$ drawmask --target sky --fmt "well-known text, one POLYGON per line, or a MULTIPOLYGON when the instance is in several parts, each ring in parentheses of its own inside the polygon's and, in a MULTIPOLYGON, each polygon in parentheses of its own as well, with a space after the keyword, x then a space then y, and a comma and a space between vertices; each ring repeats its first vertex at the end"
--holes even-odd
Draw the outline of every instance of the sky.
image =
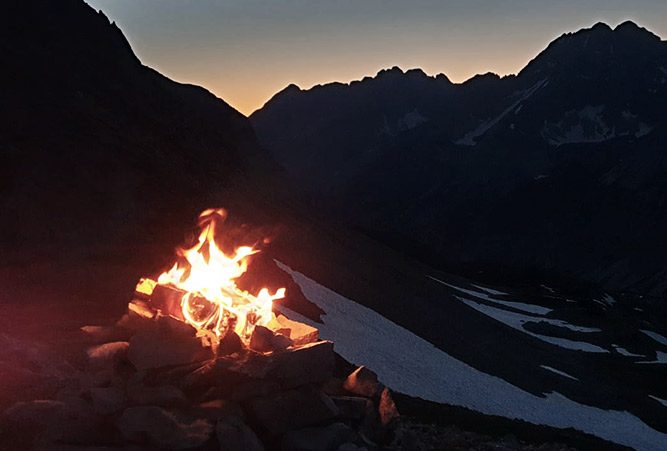
POLYGON ((406 69, 419 67, 429 74, 445 73, 453 82, 461 82, 478 73, 494 72, 501 75, 516 73, 551 41, 565 32, 574 31, 602 21, 614 26, 629 19, 667 39, 667 1, 663 0, 369 0, 85 0, 93 7, 101 10, 120 27, 143 63, 180 82, 197 84, 205 87, 246 115, 259 108, 277 92, 292 82, 305 89, 332 81, 347 82, 375 74, 381 69, 396 66, 406 69))

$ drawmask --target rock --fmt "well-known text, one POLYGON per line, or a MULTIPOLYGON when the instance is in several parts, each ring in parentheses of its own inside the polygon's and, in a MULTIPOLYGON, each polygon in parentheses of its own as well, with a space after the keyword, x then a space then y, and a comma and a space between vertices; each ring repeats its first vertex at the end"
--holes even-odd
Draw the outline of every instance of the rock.
POLYGON ((109 415, 121 411, 125 405, 125 394, 121 389, 114 387, 94 387, 89 390, 89 393, 93 407, 96 413, 103 415, 109 415))
POLYGON ((139 383, 130 383, 127 389, 128 399, 129 405, 150 405, 164 407, 168 407, 181 406, 187 404, 187 399, 184 393, 178 388, 172 385, 146 386, 139 383))
POLYGON ((329 379, 332 375, 335 359, 332 341, 320 341, 299 347, 290 348, 282 353, 273 354, 266 369, 266 377, 279 381, 283 387, 288 388, 309 384, 321 383, 329 379))
POLYGON ((235 402, 225 399, 213 399, 199 404, 195 409, 202 417, 211 420, 219 420, 231 418, 244 418, 244 413, 240 405, 235 402))
POLYGON ((249 345, 250 349, 260 352, 269 352, 273 351, 272 341, 273 337, 273 332, 265 327, 261 326, 256 326, 253 331, 251 337, 249 345))
POLYGON ((123 341, 121 342, 112 342, 99 345, 89 348, 86 352, 89 364, 95 368, 112 367, 119 362, 127 357, 129 346, 128 342, 123 341))
POLYGON ((342 423, 335 423, 324 427, 306 428, 300 430, 287 432, 283 438, 281 447, 283 451, 331 451, 335 450, 344 443, 353 438, 354 432, 350 427, 342 423))
POLYGON ((166 315, 158 314, 156 317, 157 326, 159 330, 167 334, 177 337, 191 338, 197 336, 197 330, 191 325, 170 315, 166 315))
POLYGON ((106 439, 104 431, 101 427, 101 422, 88 405, 81 399, 76 399, 75 402, 56 400, 39 400, 18 403, 8 409, 3 416, 2 423, 0 429, 9 434, 30 434, 26 437, 20 437, 24 440, 29 438, 35 446, 39 444, 43 445, 59 441, 75 444, 95 444, 106 439))
POLYGON ((301 345, 315 342, 319 340, 319 330, 304 323, 290 320, 283 315, 278 315, 272 323, 274 330, 289 330, 289 337, 295 345, 301 345))
POLYGON ((181 449, 201 446, 209 440, 213 431, 213 426, 207 420, 201 419, 186 421, 180 419, 174 414, 156 406, 137 406, 127 408, 117 422, 118 429, 126 440, 143 444, 146 440, 150 445, 165 449, 181 449))
POLYGON ((339 410, 339 417, 343 419, 356 420, 360 420, 364 416, 368 409, 373 407, 372 402, 364 397, 340 396, 332 396, 331 398, 339 410))
POLYGON ((162 330, 163 331, 149 331, 139 332, 133 336, 129 343, 128 358, 135 367, 140 370, 187 364, 206 360, 212 357, 212 349, 203 347, 200 340, 195 337, 187 337, 162 330))
POLYGON ((239 336, 233 331, 229 331, 220 341, 216 352, 218 356, 223 356, 233 354, 239 352, 243 348, 243 344, 239 336))
POLYGON ((80 328, 81 330, 90 341, 97 344, 120 341, 120 342, 127 341, 131 338, 131 334, 129 330, 118 326, 96 326, 88 325, 80 328))
POLYGON ((280 334, 276 334, 269 329, 263 326, 256 326, 252 333, 249 345, 250 349, 260 352, 266 353, 267 352, 278 352, 286 349, 292 345, 292 341, 287 337, 280 334))
POLYGON ((290 390, 274 393, 266 397, 253 399, 249 403, 249 409, 253 417, 270 435, 278 435, 287 431, 299 429, 332 419, 339 413, 334 403, 325 394, 310 387, 304 387, 297 390, 290 390))
POLYGON ((352 393, 370 398, 379 395, 383 387, 379 382, 376 374, 364 366, 361 366, 347 377, 343 385, 344 389, 352 393))
POLYGON ((216 428, 216 433, 221 451, 263 451, 264 447, 255 433, 244 423, 239 418, 224 420, 218 422, 216 428))
POLYGON ((393 400, 390 392, 388 388, 384 388, 381 394, 379 403, 378 410, 380 417, 381 424, 386 427, 397 420, 400 416, 397 408, 393 400))

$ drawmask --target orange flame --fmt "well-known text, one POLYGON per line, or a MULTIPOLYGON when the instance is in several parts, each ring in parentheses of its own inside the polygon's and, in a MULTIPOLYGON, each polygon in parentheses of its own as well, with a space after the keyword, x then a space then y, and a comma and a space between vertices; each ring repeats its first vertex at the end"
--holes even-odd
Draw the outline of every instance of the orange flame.
POLYGON ((222 209, 207 209, 199 217, 199 225, 202 229, 197 244, 188 249, 179 249, 178 254, 186 259, 183 264, 175 263, 173 267, 159 276, 158 283, 164 285, 171 285, 187 292, 181 300, 182 314, 186 321, 200 331, 211 330, 219 338, 223 336, 230 330, 234 330, 243 341, 247 342, 256 325, 266 326, 273 318, 272 305, 274 300, 284 298, 285 288, 278 289, 274 294, 270 294, 267 288, 262 288, 256 296, 238 288, 234 281, 247 271, 249 257, 260 251, 248 246, 238 247, 232 255, 226 255, 216 243, 216 231, 218 224, 226 219, 226 211, 222 209))

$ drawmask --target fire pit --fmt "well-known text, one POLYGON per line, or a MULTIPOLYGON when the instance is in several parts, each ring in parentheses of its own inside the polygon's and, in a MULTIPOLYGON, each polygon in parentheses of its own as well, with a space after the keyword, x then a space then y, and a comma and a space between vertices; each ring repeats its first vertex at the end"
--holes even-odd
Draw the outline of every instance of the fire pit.
POLYGON ((16 436, 29 429, 33 446, 52 449, 58 445, 137 446, 164 449, 212 449, 248 451, 267 449, 300 450, 338 450, 373 449, 386 440, 398 415, 390 394, 371 371, 362 367, 346 377, 335 378, 336 358, 332 341, 320 340, 318 329, 274 313, 273 303, 289 295, 283 287, 272 293, 265 287, 252 294, 236 286, 238 279, 246 272, 251 257, 259 251, 250 246, 241 246, 226 254, 219 238, 226 211, 209 209, 199 216, 200 233, 194 246, 177 250, 177 263, 155 279, 140 278, 126 314, 112 326, 86 326, 81 329, 92 345, 86 350, 86 366, 53 399, 19 403, 7 411, 0 427, 16 436))

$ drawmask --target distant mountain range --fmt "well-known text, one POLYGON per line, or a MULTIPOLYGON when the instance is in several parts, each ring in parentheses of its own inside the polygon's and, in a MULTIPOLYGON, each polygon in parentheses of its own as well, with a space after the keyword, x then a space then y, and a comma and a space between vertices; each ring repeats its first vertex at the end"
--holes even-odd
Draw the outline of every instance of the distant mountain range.
POLYGON ((445 75, 429 76, 417 68, 406 72, 396 67, 348 84, 334 83, 303 90, 291 84, 250 117, 262 145, 285 167, 293 183, 312 203, 398 248, 452 271, 485 271, 506 278, 512 275, 592 283, 610 290, 667 298, 667 191, 666 123, 667 119, 667 42, 630 21, 613 28, 603 23, 559 37, 516 75, 502 77, 492 74, 479 75, 461 84, 453 84, 445 75))
POLYGON ((203 88, 176 83, 140 63, 118 27, 81 0, 17 0, 3 3, 0 18, 0 56, 4 64, 0 76, 0 148, 2 159, 0 166, 0 241, 5 251, 16 249, 25 259, 34 250, 60 254, 72 250, 76 253, 95 245, 116 246, 163 239, 168 228, 172 228, 180 242, 184 228, 200 210, 229 197, 227 187, 238 180, 259 182, 258 175, 275 166, 269 156, 260 149, 249 121, 241 114, 203 88))

